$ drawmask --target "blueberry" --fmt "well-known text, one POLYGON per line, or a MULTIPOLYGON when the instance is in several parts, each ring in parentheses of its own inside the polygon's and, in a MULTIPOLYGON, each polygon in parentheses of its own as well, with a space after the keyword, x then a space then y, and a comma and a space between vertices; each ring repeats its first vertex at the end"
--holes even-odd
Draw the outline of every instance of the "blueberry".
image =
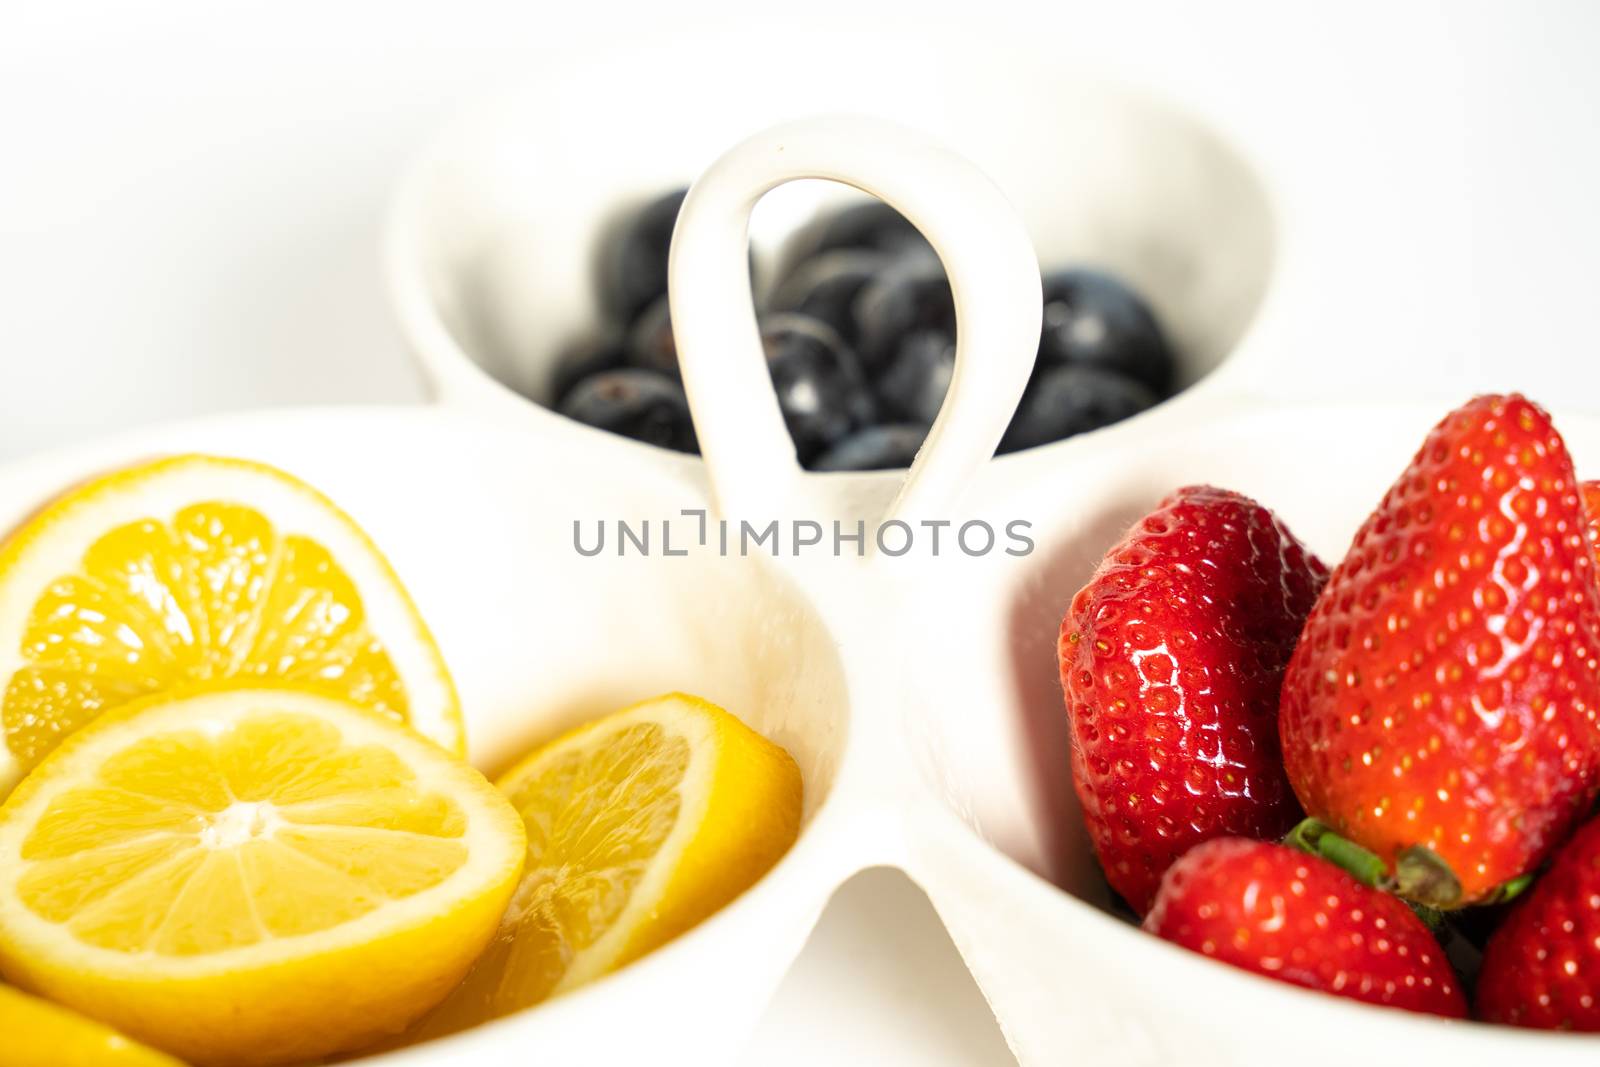
POLYGON ((806 258, 835 249, 864 249, 897 254, 910 252, 931 255, 932 249, 926 239, 904 216, 886 203, 873 199, 852 205, 825 215, 807 228, 799 240, 806 258))
POLYGON ((1043 368, 1026 391, 997 450, 1003 453, 1029 448, 1109 425, 1149 408, 1158 401, 1158 397, 1142 383, 1093 366, 1069 365, 1043 368))
POLYGON ((1146 303, 1122 282, 1101 272, 1077 269, 1049 273, 1043 280, 1044 308, 1038 367, 1074 365, 1095 367, 1135 379, 1162 397, 1171 391, 1176 361, 1158 322, 1146 303))
POLYGON ((774 312, 795 312, 821 320, 836 330, 848 345, 857 342, 852 307, 860 291, 886 269, 891 259, 884 253, 855 249, 835 249, 802 261, 772 294, 767 306, 774 312))
POLYGON ((805 462, 873 419, 873 401, 854 355, 831 327, 815 319, 791 313, 769 316, 762 325, 762 340, 779 405, 801 461, 805 462))
POLYGON ((820 471, 864 471, 909 468, 929 428, 918 424, 885 424, 866 428, 844 439, 813 461, 810 468, 820 471))
POLYGON ((628 333, 625 344, 626 361, 633 366, 662 374, 675 379, 680 377, 680 373, 670 315, 669 298, 663 293, 637 319, 628 333))
POLYGON ((559 404, 579 381, 599 372, 619 368, 626 362, 626 349, 622 338, 614 333, 608 332, 599 336, 588 338, 566 349, 558 356, 551 378, 550 396, 553 404, 559 404))
POLYGON ((620 222, 602 242, 598 264, 602 304, 614 320, 621 324, 629 324, 653 301, 666 292, 668 256, 673 229, 687 189, 678 189, 655 198, 620 222))
POLYGON ((953 374, 955 359, 954 338, 941 330, 920 330, 905 336, 897 347, 893 357, 876 382, 878 395, 888 413, 913 422, 931 424, 938 413, 953 374))
POLYGON ((955 324, 953 296, 942 267, 936 259, 910 257, 899 259, 861 290, 853 307, 860 358, 868 373, 875 375, 883 372, 905 338, 911 334, 932 331, 954 338, 955 324))
POLYGON ((588 425, 661 447, 693 453, 699 449, 687 401, 681 386, 663 375, 639 369, 620 369, 594 374, 575 385, 558 407, 561 413, 588 425))

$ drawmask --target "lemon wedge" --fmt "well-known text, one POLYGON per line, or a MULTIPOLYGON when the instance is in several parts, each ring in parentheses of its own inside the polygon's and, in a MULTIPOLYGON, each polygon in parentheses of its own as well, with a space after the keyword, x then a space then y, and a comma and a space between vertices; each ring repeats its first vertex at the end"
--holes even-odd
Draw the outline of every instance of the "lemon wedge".
POLYGON ((327 498, 284 472, 253 462, 191 455, 152 462, 99 478, 58 499, 21 527, 0 550, 0 797, 67 735, 106 710, 150 694, 226 679, 285 682, 321 690, 383 712, 459 755, 465 748, 458 701, 442 657, 398 578, 367 536, 327 498))
POLYGON ((0 1067, 184 1067, 179 1061, 135 1042, 111 1029, 66 1009, 0 984, 0 1032, 7 1036, 0 1043, 0 1067))
POLYGON ((494 940, 459 987, 410 1034, 412 1041, 438 1036, 523 1008, 614 970, 686 931, 753 885, 789 848, 798 834, 802 801, 802 778, 793 757, 721 708, 689 695, 674 693, 636 704, 562 736, 520 761, 497 783, 521 815, 529 836, 524 873, 494 940))
POLYGON ((526 847, 522 821, 504 797, 470 766, 370 710, 316 692, 231 687, 131 703, 71 735, 35 768, 0 808, 0 970, 14 982, 199 1065, 291 1063, 354 1048, 401 1030, 447 994, 491 938, 517 884, 526 847))

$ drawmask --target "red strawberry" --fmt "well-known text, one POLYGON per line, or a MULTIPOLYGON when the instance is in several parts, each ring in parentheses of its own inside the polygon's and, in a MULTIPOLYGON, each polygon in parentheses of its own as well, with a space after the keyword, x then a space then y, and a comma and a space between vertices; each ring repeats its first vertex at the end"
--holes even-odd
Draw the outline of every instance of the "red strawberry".
POLYGON ((1288 775, 1306 811, 1392 865, 1395 888, 1414 900, 1446 908, 1490 898, 1497 887, 1530 870, 1566 835, 1600 788, 1600 672, 1600 604, 1572 460, 1545 412, 1521 396, 1485 396, 1445 417, 1360 531, 1312 611, 1284 681, 1280 726, 1288 775))
POLYGON ((1488 940, 1475 994, 1478 1016, 1488 1021, 1537 1028, 1600 1031, 1600 818, 1589 822, 1557 852, 1552 864, 1488 940))
POLYGON ((1465 998, 1444 953, 1426 926, 1402 900, 1363 884, 1333 864, 1279 844, 1225 837, 1197 846, 1169 869, 1143 926, 1148 931, 1184 947, 1253 972, 1304 987, 1382 1005, 1459 1018, 1466 1015, 1465 998))
POLYGON ((1059 665, 1072 727, 1072 767, 1086 823, 1110 885, 1141 915, 1147 908, 1169 864, 1198 842, 1224 834, 1280 837, 1300 816, 1282 766, 1276 731, 1276 707, 1284 666, 1327 571, 1268 510, 1242 495, 1210 487, 1189 487, 1172 494, 1114 547, 1072 603, 1060 630, 1059 665))
POLYGON ((1582 505, 1584 510, 1586 531, 1592 555, 1593 554, 1600 560, 1600 481, 1584 481, 1580 486, 1582 505))

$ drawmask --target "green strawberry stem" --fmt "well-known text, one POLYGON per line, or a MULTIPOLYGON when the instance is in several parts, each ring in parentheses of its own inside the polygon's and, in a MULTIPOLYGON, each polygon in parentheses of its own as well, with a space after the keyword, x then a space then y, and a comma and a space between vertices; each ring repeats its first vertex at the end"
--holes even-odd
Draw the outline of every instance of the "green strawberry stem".
POLYGON ((1344 870, 1364 884, 1375 888, 1388 889, 1389 876, 1386 864, 1374 853, 1335 833, 1319 820, 1307 817, 1294 827, 1284 839, 1284 844, 1325 859, 1344 870))

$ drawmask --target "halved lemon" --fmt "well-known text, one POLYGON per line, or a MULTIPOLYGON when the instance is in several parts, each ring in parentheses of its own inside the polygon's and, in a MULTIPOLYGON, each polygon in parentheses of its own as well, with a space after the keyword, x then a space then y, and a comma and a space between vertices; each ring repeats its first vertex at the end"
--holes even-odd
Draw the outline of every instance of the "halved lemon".
POLYGON ((377 713, 313 692, 225 687, 173 698, 155 697, 108 713, 62 742, 0 806, 0 971, 15 982, 197 1064, 263 1064, 299 1061, 354 1048, 402 1029, 447 994, 491 938, 518 882, 526 838, 518 813, 476 770, 377 713))
POLYGON ((0 1032, 6 1036, 0 1042, 0 1067, 180 1067, 184 1067, 179 1061, 131 1040, 111 1029, 72 1011, 4 985, 0 985, 0 1032))
POLYGON ((409 1035, 414 1041, 444 1034, 517 1010, 612 971, 694 926, 754 884, 796 840, 801 814, 803 781, 793 757, 724 710, 700 698, 674 693, 636 704, 562 736, 518 762, 498 783, 521 815, 528 834, 527 858, 520 884, 491 945, 458 988, 409 1035))
POLYGON ((437 647, 400 582, 370 539, 326 497, 284 472, 254 462, 190 455, 147 463, 94 480, 48 505, 0 547, 0 796, 67 735, 106 710, 156 692, 234 678, 312 687, 384 712, 459 755, 465 747, 457 696, 437 647))

